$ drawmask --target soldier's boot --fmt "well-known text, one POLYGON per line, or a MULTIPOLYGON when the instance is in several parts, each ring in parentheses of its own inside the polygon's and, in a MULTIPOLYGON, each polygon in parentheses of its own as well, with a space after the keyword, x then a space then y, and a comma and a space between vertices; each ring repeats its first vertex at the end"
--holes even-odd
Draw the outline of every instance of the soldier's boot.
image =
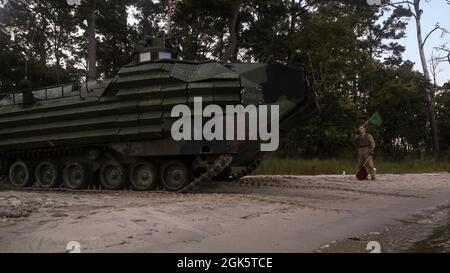
POLYGON ((374 168, 370 169, 369 168, 369 173, 372 181, 375 181, 376 179, 376 169, 374 168))

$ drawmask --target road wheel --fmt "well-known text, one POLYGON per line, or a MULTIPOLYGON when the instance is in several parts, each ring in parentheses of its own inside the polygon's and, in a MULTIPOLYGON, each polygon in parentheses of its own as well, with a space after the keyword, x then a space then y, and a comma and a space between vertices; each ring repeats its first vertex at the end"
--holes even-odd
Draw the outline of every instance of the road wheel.
POLYGON ((10 167, 9 174, 9 178, 12 185, 16 187, 26 187, 30 185, 33 181, 34 178, 32 168, 30 164, 23 161, 17 161, 10 167))
POLYGON ((157 171, 155 167, 151 163, 143 161, 141 161, 132 164, 130 169, 129 178, 132 185, 134 189, 141 191, 152 190, 156 188, 158 181, 157 171))
POLYGON ((123 164, 114 160, 110 160, 102 164, 99 174, 100 178, 100 182, 103 187, 109 190, 117 190, 122 189, 125 185, 127 181, 126 169, 123 164))
POLYGON ((92 169, 86 164, 79 162, 75 161, 71 161, 66 164, 63 171, 63 181, 65 186, 70 189, 85 189, 90 182, 92 178, 92 169))
POLYGON ((192 174, 191 170, 187 165, 187 164, 182 161, 171 161, 164 163, 161 167, 160 175, 161 177, 161 182, 164 188, 169 191, 177 191, 183 188, 191 182, 192 178, 192 174))
POLYGON ((53 188, 57 186, 60 180, 61 172, 59 165, 55 162, 51 161, 44 161, 40 163, 39 163, 36 169, 35 173, 36 181, 39 187, 44 188, 53 188))

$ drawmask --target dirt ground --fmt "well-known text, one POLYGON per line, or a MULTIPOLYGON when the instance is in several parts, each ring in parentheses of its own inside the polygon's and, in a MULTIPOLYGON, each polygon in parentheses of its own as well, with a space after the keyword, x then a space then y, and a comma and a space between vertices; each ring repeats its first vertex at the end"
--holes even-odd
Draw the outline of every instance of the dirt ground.
POLYGON ((442 238, 449 238, 450 173, 437 173, 432 174, 380 175, 377 181, 356 181, 353 176, 264 176, 244 178, 234 183, 215 183, 204 187, 191 194, 156 193, 146 192, 82 192, 0 191, 0 252, 65 252, 69 241, 78 241, 82 252, 366 252, 367 242, 374 241, 380 242, 382 251, 396 252, 413 251, 448 251, 442 238), (429 242, 437 242, 429 247, 429 242))

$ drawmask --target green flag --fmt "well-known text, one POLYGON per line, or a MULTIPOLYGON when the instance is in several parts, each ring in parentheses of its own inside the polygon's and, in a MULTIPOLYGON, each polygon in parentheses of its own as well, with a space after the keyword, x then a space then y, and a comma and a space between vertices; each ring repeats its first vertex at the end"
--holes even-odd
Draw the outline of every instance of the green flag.
POLYGON ((382 119, 378 112, 375 112, 369 120, 369 122, 372 126, 376 127, 380 127, 382 123, 382 119))

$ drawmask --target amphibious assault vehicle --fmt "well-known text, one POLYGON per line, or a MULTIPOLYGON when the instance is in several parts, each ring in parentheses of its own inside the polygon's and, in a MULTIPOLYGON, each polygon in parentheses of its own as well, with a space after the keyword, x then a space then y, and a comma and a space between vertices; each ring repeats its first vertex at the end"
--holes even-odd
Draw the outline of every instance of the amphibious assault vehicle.
MULTIPOLYGON (((111 79, 56 86, 32 90, 28 81, 21 82, 19 91, 0 95, 0 174, 6 176, 14 187, 23 188, 105 189, 114 190, 129 188, 136 190, 149 190, 186 191, 200 184, 216 179, 233 180, 248 174, 258 165, 262 157, 259 140, 187 140, 175 141, 171 136, 171 127, 176 119, 170 115, 174 105, 186 105, 192 108, 195 97, 201 97, 204 105, 279 105, 279 126, 282 131, 298 126, 316 112, 319 106, 315 95, 301 66, 263 63, 238 63, 224 64, 212 61, 204 62, 181 60, 179 47, 170 39, 144 39, 135 50, 131 63, 125 66, 111 79), (231 170, 233 166, 247 167, 234 175, 231 170)), ((246 128, 252 130, 246 120, 246 128)))

